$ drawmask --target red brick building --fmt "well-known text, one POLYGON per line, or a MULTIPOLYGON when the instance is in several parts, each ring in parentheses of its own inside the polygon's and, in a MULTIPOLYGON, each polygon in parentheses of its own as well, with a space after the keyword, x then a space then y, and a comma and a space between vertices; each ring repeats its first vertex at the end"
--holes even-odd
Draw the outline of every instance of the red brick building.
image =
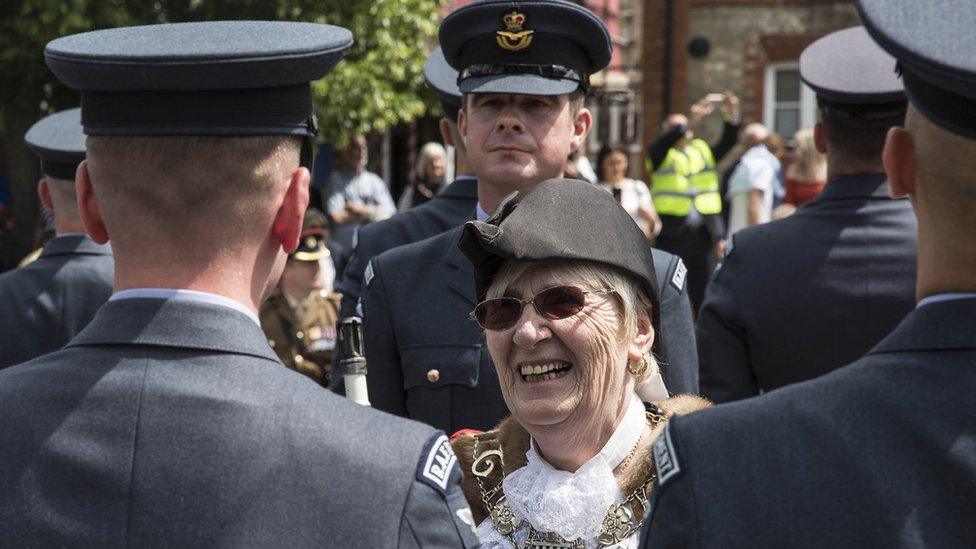
MULTIPOLYGON (((730 89, 740 96, 743 117, 746 122, 760 121, 787 138, 798 129, 812 125, 817 119, 814 93, 800 82, 798 68, 799 55, 806 46, 825 34, 860 23, 852 0, 645 0, 642 20, 644 36, 642 47, 642 143, 648 143, 656 134, 664 115, 669 112, 686 111, 691 103, 708 93, 730 89)), ((718 132, 718 123, 713 123, 707 130, 718 132)))

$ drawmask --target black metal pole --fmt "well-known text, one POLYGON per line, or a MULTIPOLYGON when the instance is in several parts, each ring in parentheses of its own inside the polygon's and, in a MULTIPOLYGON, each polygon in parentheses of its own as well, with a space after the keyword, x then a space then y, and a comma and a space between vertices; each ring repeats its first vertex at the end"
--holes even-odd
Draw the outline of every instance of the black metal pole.
POLYGON ((663 89, 662 93, 663 115, 666 116, 672 112, 671 107, 671 92, 672 70, 673 46, 673 0, 665 0, 664 27, 664 42, 662 80, 663 89))

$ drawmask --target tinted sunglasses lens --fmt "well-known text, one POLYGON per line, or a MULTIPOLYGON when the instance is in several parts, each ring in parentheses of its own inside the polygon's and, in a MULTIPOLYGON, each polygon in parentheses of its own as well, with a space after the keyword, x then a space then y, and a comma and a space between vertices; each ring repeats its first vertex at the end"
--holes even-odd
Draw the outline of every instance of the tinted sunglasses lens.
POLYGON ((521 315, 522 305, 519 300, 512 298, 497 298, 483 302, 476 307, 475 312, 475 317, 481 327, 488 330, 503 330, 512 326, 518 319, 521 315))
POLYGON ((568 286, 561 286, 547 289, 537 295, 534 302, 540 314, 551 320, 567 318, 580 312, 584 306, 585 302, 585 297, 583 291, 579 288, 568 286))

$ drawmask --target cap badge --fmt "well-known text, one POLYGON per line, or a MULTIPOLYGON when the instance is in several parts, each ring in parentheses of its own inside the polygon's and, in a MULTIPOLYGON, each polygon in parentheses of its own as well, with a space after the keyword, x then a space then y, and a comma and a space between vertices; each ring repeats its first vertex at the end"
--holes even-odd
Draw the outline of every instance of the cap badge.
POLYGON ((310 236, 305 239, 305 247, 311 249, 315 248, 317 243, 316 239, 314 237, 310 236))
POLYGON ((514 11, 503 16, 503 20, 508 30, 496 32, 496 39, 499 46, 506 51, 515 52, 527 49, 532 42, 534 30, 522 30, 526 20, 526 16, 518 11, 514 11))

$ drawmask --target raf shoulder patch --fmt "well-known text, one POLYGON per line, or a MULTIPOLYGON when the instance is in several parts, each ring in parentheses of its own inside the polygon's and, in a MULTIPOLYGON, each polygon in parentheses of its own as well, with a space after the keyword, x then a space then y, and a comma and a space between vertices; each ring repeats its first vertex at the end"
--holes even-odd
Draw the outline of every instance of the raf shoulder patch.
POLYGON ((682 470, 681 469, 670 433, 671 424, 669 423, 661 434, 653 444, 652 452, 658 480, 658 486, 663 487, 682 470))
POLYGON ((461 475, 456 456, 448 438, 445 433, 437 433, 427 442, 422 453, 417 472, 417 480, 429 485, 446 497, 453 490, 449 490, 453 476, 455 484, 459 481, 461 475))
POLYGON ((368 286, 375 276, 373 268, 372 260, 370 260, 367 265, 364 271, 363 276, 363 287, 368 286))
POLYGON ((687 270, 686 266, 679 257, 677 263, 670 280, 671 285, 679 292, 683 291, 686 280, 687 270))

